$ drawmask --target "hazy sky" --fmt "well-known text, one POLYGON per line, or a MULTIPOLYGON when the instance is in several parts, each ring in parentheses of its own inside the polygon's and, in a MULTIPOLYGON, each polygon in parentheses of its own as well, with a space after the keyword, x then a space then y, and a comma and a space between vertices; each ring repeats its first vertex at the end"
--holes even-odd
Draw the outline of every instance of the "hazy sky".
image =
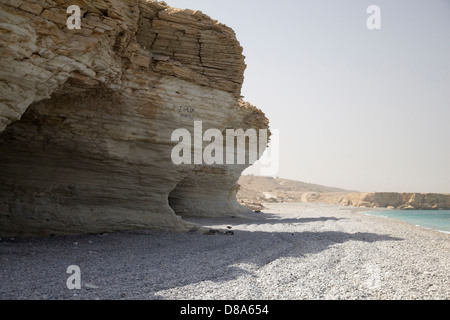
POLYGON ((450 0, 303 0, 167 0, 168 5, 200 10, 234 29, 243 48, 247 66, 242 94, 246 100, 260 108, 269 118, 271 128, 280 130, 280 169, 277 176, 285 178, 361 191, 450 192, 450 0), (381 30, 369 30, 366 25, 369 15, 366 11, 369 5, 378 5, 381 10, 381 30))

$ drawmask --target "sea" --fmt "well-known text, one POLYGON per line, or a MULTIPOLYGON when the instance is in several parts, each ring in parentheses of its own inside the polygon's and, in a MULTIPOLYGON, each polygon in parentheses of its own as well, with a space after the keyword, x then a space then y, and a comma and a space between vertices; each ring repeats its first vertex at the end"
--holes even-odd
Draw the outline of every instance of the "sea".
POLYGON ((365 213, 371 215, 392 218, 404 221, 419 227, 434 229, 446 233, 450 233, 450 210, 387 210, 385 211, 370 211, 365 213))

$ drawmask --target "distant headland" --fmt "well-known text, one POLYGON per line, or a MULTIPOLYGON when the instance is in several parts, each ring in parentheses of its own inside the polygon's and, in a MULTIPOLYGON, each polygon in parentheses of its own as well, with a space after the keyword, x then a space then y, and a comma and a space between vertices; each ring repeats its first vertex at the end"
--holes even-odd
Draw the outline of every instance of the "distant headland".
POLYGON ((240 189, 238 193, 238 198, 240 202, 249 206, 256 210, 260 207, 263 202, 309 202, 359 207, 376 208, 383 208, 407 210, 450 210, 450 194, 424 193, 371 192, 359 192, 307 183, 291 180, 278 178, 254 176, 243 176, 239 179, 240 189))

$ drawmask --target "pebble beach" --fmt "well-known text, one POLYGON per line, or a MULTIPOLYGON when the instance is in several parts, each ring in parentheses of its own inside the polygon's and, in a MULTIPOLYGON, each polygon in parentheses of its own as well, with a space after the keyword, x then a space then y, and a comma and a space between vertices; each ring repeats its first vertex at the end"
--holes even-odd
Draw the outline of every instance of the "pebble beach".
POLYGON ((207 234, 193 233, 176 233, 161 231, 139 231, 91 235, 42 238, 9 238, 0 240, 0 300, 216 300, 220 299, 241 300, 431 300, 450 299, 450 234, 418 227, 398 220, 367 215, 365 209, 307 203, 296 204, 266 204, 263 212, 250 214, 243 217, 185 219, 215 230, 207 234), (67 267, 77 265, 81 272, 81 289, 69 290, 67 267))

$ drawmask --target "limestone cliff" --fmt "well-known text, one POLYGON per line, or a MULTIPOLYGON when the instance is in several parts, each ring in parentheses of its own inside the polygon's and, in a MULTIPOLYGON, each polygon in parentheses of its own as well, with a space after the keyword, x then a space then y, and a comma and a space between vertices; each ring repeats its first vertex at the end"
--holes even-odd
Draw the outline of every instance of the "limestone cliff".
POLYGON ((283 202, 311 202, 369 208, 378 208, 427 210, 450 210, 450 194, 422 193, 406 193, 384 192, 371 192, 367 193, 351 192, 326 192, 322 193, 318 192, 306 192, 304 193, 299 193, 294 198, 291 194, 289 198, 281 196, 275 198, 277 202, 281 200, 283 202))
POLYGON ((268 129, 268 122, 261 110, 239 99, 245 65, 242 49, 233 30, 198 11, 173 9, 162 2, 139 0, 37 0, 33 1, 0 0, 0 189, 0 235, 43 235, 104 232, 137 228, 155 228, 185 231, 197 227, 182 220, 180 216, 217 216, 234 215, 249 210, 236 201, 237 181, 241 173, 248 165, 175 165, 171 160, 171 151, 176 143, 171 140, 171 133, 179 127, 193 132, 193 121, 203 121, 203 128, 268 129), (69 29, 65 23, 70 14, 65 12, 69 5, 78 5, 81 10, 81 29, 69 29))
POLYGON ((341 197, 337 204, 349 205, 359 207, 383 208, 402 209, 432 210, 441 209, 450 209, 450 195, 445 194, 425 193, 403 193, 381 192, 377 192, 373 193, 351 193, 341 197))
POLYGON ((450 194, 422 193, 368 192, 370 193, 355 192, 334 188, 277 178, 273 178, 253 176, 243 176, 238 180, 241 186, 238 196, 240 202, 252 206, 256 209, 261 209, 261 203, 268 202, 311 202, 338 205, 373 208, 410 209, 430 210, 443 209, 450 210, 450 194))

